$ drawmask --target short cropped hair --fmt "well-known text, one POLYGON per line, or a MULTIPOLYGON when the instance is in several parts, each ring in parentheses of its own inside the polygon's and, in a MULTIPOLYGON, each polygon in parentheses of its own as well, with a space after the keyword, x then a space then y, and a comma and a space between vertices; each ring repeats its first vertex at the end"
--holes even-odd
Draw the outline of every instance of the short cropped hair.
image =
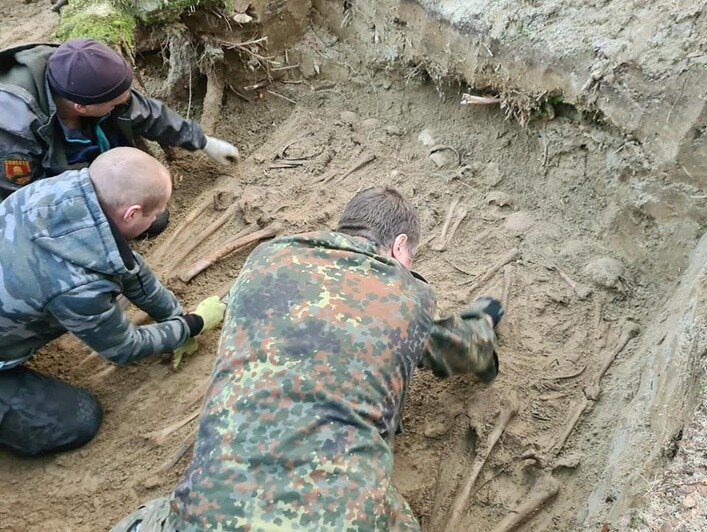
POLYGON ((374 187, 359 192, 346 206, 338 224, 337 231, 354 236, 361 236, 373 241, 379 246, 388 249, 393 246, 396 236, 405 233, 408 237, 409 246, 414 249, 420 241, 421 226, 419 217, 412 203, 396 190, 388 187, 374 187))

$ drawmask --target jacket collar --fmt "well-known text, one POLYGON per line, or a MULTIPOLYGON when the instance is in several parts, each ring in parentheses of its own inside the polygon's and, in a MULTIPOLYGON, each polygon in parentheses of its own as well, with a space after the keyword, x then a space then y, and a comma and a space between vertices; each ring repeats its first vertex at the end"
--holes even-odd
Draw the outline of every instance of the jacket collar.
POLYGON ((117 248, 125 265, 128 270, 134 270, 136 263, 133 253, 128 241, 118 231, 117 227, 101 206, 101 209, 109 225, 112 234, 115 240, 117 248))

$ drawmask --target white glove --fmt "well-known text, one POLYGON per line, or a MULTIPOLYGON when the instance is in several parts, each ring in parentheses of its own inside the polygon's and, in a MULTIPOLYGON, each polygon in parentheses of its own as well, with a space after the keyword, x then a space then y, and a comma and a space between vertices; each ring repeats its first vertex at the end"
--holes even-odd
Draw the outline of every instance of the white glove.
POLYGON ((240 157, 238 149, 228 142, 212 137, 207 137, 207 142, 204 150, 209 157, 218 164, 226 165, 240 163, 240 157))

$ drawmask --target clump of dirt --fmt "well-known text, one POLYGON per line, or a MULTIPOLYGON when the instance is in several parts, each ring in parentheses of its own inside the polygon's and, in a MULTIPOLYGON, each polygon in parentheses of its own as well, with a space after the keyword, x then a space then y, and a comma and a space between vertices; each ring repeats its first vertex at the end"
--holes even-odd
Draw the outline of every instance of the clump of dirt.
MULTIPOLYGON (((612 128, 583 123, 570 116, 545 117, 522 127, 497 106, 458 106, 466 85, 450 82, 440 91, 423 72, 365 61, 355 44, 344 43, 321 27, 310 30, 287 55, 306 75, 295 69, 256 90, 226 90, 214 134, 239 146, 244 162, 233 168, 216 167, 202 154, 154 152, 169 164, 175 180, 171 228, 154 242, 139 242, 137 247, 188 307, 224 289, 234 280, 250 248, 240 249, 185 283, 180 277, 188 266, 243 232, 280 223, 280 233, 332 228, 348 199, 363 188, 379 185, 395 186, 413 200, 420 213, 425 235, 414 265, 436 288, 440 314, 459 310, 482 293, 500 298, 508 311, 499 331, 500 376, 488 386, 467 375, 440 381, 424 370, 415 373, 404 415, 405 432, 396 439, 394 482, 406 498, 425 529, 443 529, 459 483, 476 461, 500 412, 512 396, 521 405, 484 467, 461 521, 463 530, 480 530, 500 521, 541 482, 552 476, 563 484, 559 494, 531 521, 535 529, 573 530, 587 524, 581 514, 610 448, 592 411, 619 413, 637 385, 640 356, 635 339, 621 336, 651 324, 653 311, 668 297, 702 228, 696 218, 666 215, 651 194, 661 176, 629 183, 624 175, 646 158, 642 147, 612 128), (185 232, 169 246, 163 245, 181 226, 185 232), (179 258, 180 251, 197 244, 187 257, 179 258), (614 265, 612 271, 597 269, 597 263, 614 265)), ((218 334, 200 336, 200 351, 183 362, 181 371, 151 359, 127 368, 112 368, 69 338, 53 343, 35 358, 34 367, 96 392, 105 409, 105 424, 95 441, 79 451, 36 460, 20 460, 0 453, 0 523, 9 530, 104 530, 147 499, 171 492, 190 454, 168 467, 192 431, 193 420, 158 442, 148 436, 194 413, 214 361, 218 334)), ((205 88, 195 81, 191 100, 169 102, 180 112, 200 113, 205 88)), ((678 186, 663 182, 680 209, 700 209, 678 186)), ((147 64, 143 73, 147 87, 160 87, 166 74, 147 64)))

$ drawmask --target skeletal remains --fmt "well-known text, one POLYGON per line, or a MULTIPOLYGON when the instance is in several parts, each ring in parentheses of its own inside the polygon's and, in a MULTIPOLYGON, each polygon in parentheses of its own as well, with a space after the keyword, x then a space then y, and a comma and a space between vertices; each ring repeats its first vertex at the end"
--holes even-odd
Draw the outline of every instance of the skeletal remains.
MULTIPOLYGON (((616 358, 626 346, 639 332, 639 328, 634 322, 624 321, 615 346, 606 356, 604 362, 597 372, 583 389, 583 398, 574 405, 564 425, 542 452, 530 451, 523 454, 521 458, 533 460, 541 468, 547 467, 561 452, 583 415, 592 408, 601 391, 600 384, 603 377, 616 358)), ((500 437, 508 424, 517 412, 517 408, 514 402, 500 413, 492 431, 489 435, 484 450, 477 458, 473 467, 462 483, 453 503, 449 520, 444 530, 460 530, 460 522, 467 507, 469 498, 481 472, 500 437)), ((545 503, 559 493, 560 483, 549 472, 535 483, 526 499, 522 502, 494 528, 492 532, 507 532, 515 529, 532 517, 545 503)), ((580 376, 585 368, 571 377, 580 376)), ((510 252, 507 256, 514 255, 510 252)))
POLYGON ((602 366, 589 384, 583 388, 582 393, 583 397, 575 404, 563 428, 545 448, 545 450, 538 453, 531 451, 524 453, 523 458, 534 460, 541 466, 547 465, 549 459, 557 456, 562 450, 585 412, 590 411, 601 392, 600 382, 602 378, 617 356, 625 348, 629 341, 639 333, 640 329, 635 323, 625 320, 615 347, 607 356, 602 366))
POLYGON ((488 437, 484 452, 475 462, 474 466, 464 481, 460 490, 455 498, 451 511, 451 515, 446 527, 447 530, 458 530, 459 522, 468 503, 469 495, 490 455, 503 432, 510 421, 515 415, 518 409, 516 405, 513 403, 500 412, 494 428, 488 437))
POLYGON ((452 201, 448 209, 444 224, 442 228, 438 243, 432 248, 437 251, 443 251, 450 242, 462 221, 464 220, 468 213, 467 209, 460 205, 461 198, 457 196, 452 201), (453 218, 454 220, 452 225, 453 218))

